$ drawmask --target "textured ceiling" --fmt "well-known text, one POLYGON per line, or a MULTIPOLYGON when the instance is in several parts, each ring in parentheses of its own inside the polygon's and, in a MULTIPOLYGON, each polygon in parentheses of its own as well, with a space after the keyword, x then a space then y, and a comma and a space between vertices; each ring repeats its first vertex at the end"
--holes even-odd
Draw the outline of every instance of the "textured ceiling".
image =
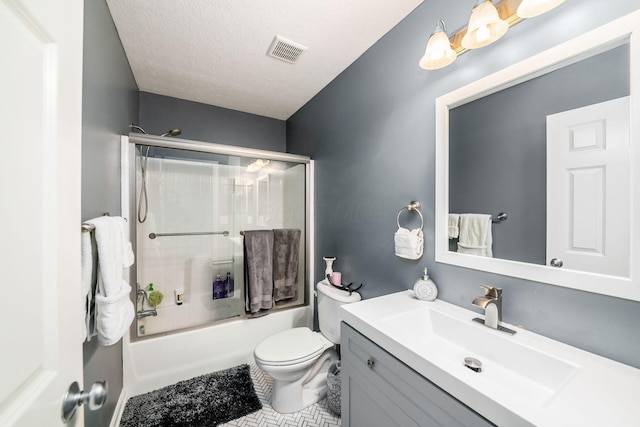
POLYGON ((286 120, 424 0, 137 0, 106 0, 140 90, 274 118, 286 120), (308 47, 294 65, 268 56, 267 52, 276 34, 308 47))

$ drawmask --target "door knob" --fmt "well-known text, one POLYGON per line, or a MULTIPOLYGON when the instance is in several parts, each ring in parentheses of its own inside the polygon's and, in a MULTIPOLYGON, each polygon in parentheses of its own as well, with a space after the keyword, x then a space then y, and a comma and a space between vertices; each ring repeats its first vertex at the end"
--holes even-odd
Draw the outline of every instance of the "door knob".
POLYGON ((559 268, 563 266, 563 262, 562 260, 557 258, 553 258, 552 260, 551 258, 550 265, 553 267, 557 267, 559 268))
POLYGON ((69 422, 73 417, 77 408, 84 404, 87 404, 89 409, 94 411, 102 407, 107 398, 108 386, 107 382, 103 380, 93 383, 89 392, 80 391, 78 382, 73 381, 63 399, 61 415, 62 421, 65 423, 69 422))

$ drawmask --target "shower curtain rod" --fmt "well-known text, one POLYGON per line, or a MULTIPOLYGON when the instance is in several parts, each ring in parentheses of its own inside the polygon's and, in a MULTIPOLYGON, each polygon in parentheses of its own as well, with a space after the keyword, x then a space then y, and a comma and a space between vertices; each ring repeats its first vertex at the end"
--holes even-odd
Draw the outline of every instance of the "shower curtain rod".
POLYGON ((129 133, 128 137, 130 142, 143 145, 157 147, 178 149, 190 151, 204 152, 216 154, 220 154, 243 157, 251 157, 271 160, 306 164, 310 163, 311 158, 307 156, 298 155, 281 152, 231 146, 215 143, 206 142, 177 138, 173 137, 169 138, 159 136, 136 133, 129 133))

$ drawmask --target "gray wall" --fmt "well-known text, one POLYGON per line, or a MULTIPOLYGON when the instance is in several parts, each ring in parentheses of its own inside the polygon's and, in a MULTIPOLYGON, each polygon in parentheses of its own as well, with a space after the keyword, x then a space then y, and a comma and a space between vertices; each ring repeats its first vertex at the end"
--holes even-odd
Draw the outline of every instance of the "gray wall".
POLYGON ((629 50, 626 44, 611 50, 494 94, 450 110, 450 145, 449 150, 450 174, 450 212, 498 214, 505 211, 508 215, 508 221, 493 224, 493 257, 546 265, 546 116, 557 113, 629 95, 629 50))
POLYGON ((612 2, 589 0, 568 2, 546 15, 525 21, 510 29, 504 38, 493 45, 464 54, 450 67, 430 72, 420 69, 418 63, 429 35, 439 18, 445 19, 448 28, 459 28, 466 24, 473 3, 468 1, 425 0, 420 6, 287 121, 287 151, 312 156, 316 161, 315 191, 316 203, 316 262, 322 272, 322 255, 337 255, 336 270, 343 271, 344 281, 365 282, 363 297, 368 298, 410 288, 425 265, 438 286, 441 299, 469 309, 473 298, 481 294, 480 284, 491 284, 504 288, 504 320, 566 343, 640 368, 640 344, 636 330, 640 320, 640 303, 436 263, 434 257, 435 144, 435 98, 639 8, 638 0, 619 0, 612 2), (422 202, 425 225, 425 254, 419 262, 394 257, 393 240, 398 209, 416 199, 422 202))
MULTIPOLYGON (((84 14, 83 120, 82 139, 82 220, 99 216, 106 212, 116 215, 120 215, 120 135, 128 132, 129 123, 138 121, 138 90, 105 1, 101 0, 86 0, 84 14)), ((123 383, 122 340, 112 346, 100 347, 95 339, 83 345, 84 365, 84 383, 86 390, 95 380, 104 379, 110 384, 107 402, 103 408, 95 412, 85 409, 85 425, 94 427, 109 426, 123 383)))
POLYGON ((150 134, 161 134, 169 129, 178 128, 182 130, 181 138, 252 148, 284 152, 286 147, 286 125, 284 121, 232 110, 205 104, 144 92, 140 92, 140 126, 150 134))

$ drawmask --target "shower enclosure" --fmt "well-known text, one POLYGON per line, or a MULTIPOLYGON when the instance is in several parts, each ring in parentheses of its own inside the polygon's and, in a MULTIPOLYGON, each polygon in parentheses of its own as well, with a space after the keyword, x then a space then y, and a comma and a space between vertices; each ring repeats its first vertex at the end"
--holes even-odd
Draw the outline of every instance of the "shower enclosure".
POLYGON ((131 238, 135 245, 136 261, 131 280, 137 284, 135 332, 131 334, 132 340, 211 325, 229 319, 245 320, 243 230, 256 230, 290 228, 301 230, 298 281, 298 298, 272 308, 276 312, 309 304, 309 255, 308 206, 310 161, 307 157, 157 136, 130 134, 128 143, 123 143, 123 194, 123 212, 127 212, 132 228, 131 238), (163 295, 162 301, 155 306, 159 293, 163 295))

